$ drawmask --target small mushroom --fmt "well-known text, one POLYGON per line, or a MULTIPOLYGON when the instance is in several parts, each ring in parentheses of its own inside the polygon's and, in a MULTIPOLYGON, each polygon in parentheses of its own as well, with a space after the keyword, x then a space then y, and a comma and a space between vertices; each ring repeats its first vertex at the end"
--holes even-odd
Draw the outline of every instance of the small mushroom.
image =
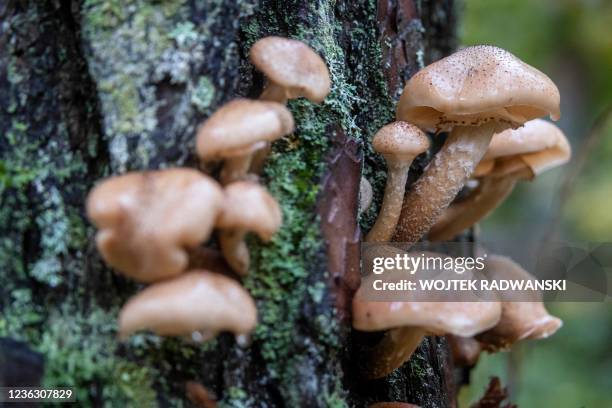
POLYGON ((205 387, 201 384, 195 381, 188 381, 185 386, 187 398, 197 407, 204 408, 217 408, 217 404, 215 395, 205 387))
POLYGON ((361 177, 360 184, 359 207, 359 214, 361 214, 368 210, 372 202, 373 198, 373 190, 371 185, 369 181, 365 177, 361 177))
POLYGON ((389 241, 395 230, 400 214, 410 166, 416 156, 426 151, 430 145, 429 139, 419 128, 406 122, 398 121, 382 127, 373 138, 372 144, 375 151, 383 155, 387 163, 388 173, 382 206, 377 219, 374 225, 366 237, 366 241, 373 242, 389 241))
MULTIPOLYGON (((528 339, 542 339, 551 336, 562 326, 562 321, 548 313, 543 303, 541 293, 537 291, 532 291, 527 294, 510 291, 499 291, 498 295, 501 301, 502 311, 500 320, 494 327, 476 336, 476 338, 486 350, 491 351, 503 350, 508 348, 517 341, 528 339)), ((506 279, 513 280, 531 280, 536 279, 519 265, 507 257, 495 256, 489 256, 485 263, 485 274, 487 279, 494 280, 506 279)))
MULTIPOLYGON (((304 97, 314 103, 321 103, 329 93, 331 85, 329 72, 323 59, 313 50, 303 42, 282 37, 270 36, 259 40, 253 45, 250 51, 250 59, 257 69, 267 76, 267 82, 260 99, 286 104, 287 100, 304 97)), ((251 167, 252 172, 259 173, 264 164, 270 149, 270 144, 266 142, 254 154, 251 167)))
POLYGON ((428 237, 430 241, 441 241, 451 239, 459 233, 484 218, 505 200, 512 191, 517 182, 523 180, 533 180, 537 175, 550 168, 564 164, 571 158, 571 148, 563 132, 555 124, 539 119, 527 122, 523 127, 515 130, 509 129, 494 136, 484 159, 486 163, 479 172, 481 176, 479 186, 465 199, 448 207, 443 213, 429 232, 428 237))
POLYGON ((141 282, 153 282, 176 276, 186 269, 189 261, 189 251, 208 239, 223 202, 223 193, 217 182, 195 170, 178 168, 156 171, 134 172, 105 180, 91 191, 87 200, 87 215, 99 229, 96 238, 96 244, 104 260, 124 275, 141 282))
POLYGON ((452 335, 447 335, 446 338, 450 348, 455 366, 464 367, 471 367, 475 366, 479 359, 482 348, 479 342, 474 337, 464 337, 452 335))
MULTIPOLYGON (((371 275, 363 279, 353 299, 352 307, 354 328, 363 331, 373 331, 388 330, 381 341, 374 346, 366 360, 364 375, 368 378, 380 378, 387 375, 407 361, 426 335, 441 335, 452 334, 465 337, 473 336, 495 326, 499 320, 501 313, 500 303, 496 301, 481 301, 477 294, 470 292, 461 292, 441 291, 434 302, 430 294, 419 291, 408 291, 401 301, 388 301, 373 297, 372 289, 374 280, 381 278, 377 275, 371 275)), ((407 280, 414 280, 423 270, 418 271, 413 275, 407 270, 385 272, 385 282, 401 282, 407 280)), ((451 279, 457 276, 453 271, 447 271, 435 277, 441 279, 451 279)), ((430 258, 447 256, 442 254, 425 253, 430 258)), ((397 254, 397 250, 391 250, 390 254, 397 254)), ((427 270, 428 275, 436 271, 427 270)), ((469 278, 466 271, 463 276, 469 278)))
POLYGON ((230 183, 225 189, 225 200, 222 212, 217 220, 217 225, 221 230, 219 236, 221 249, 228 263, 232 269, 242 276, 246 275, 249 269, 250 259, 248 248, 243 239, 248 231, 254 231, 263 241, 269 241, 274 233, 279 229, 282 223, 282 214, 279 206, 275 199, 269 194, 265 188, 254 182, 246 181, 230 183))
POLYGON ((266 143, 277 139, 292 132, 294 128, 294 120, 288 109, 281 104, 274 102, 256 101, 244 99, 235 99, 219 109, 200 126, 197 135, 197 152, 200 158, 205 161, 225 160, 220 178, 223 185, 241 178, 248 172, 251 162, 252 154, 266 143))
POLYGON ((331 82, 326 64, 319 55, 303 42, 282 37, 270 36, 259 40, 253 45, 250 51, 250 60, 268 79, 265 89, 260 98, 285 104, 288 99, 304 97, 315 103, 321 103, 330 91, 331 82))
POLYGON ((255 303, 247 291, 235 280, 203 270, 194 270, 186 273, 178 277, 149 286, 129 300, 120 311, 119 320, 119 334, 122 339, 135 332, 142 330, 150 330, 161 336, 187 336, 209 338, 223 331, 230 331, 240 338, 247 336, 253 331, 257 322, 257 313, 255 303))
POLYGON ((559 93, 557 87, 546 75, 521 61, 509 52, 493 46, 473 46, 459 51, 426 67, 413 76, 406 85, 397 108, 397 119, 413 123, 423 129, 434 131, 451 131, 444 145, 426 168, 424 173, 406 195, 394 240, 410 243, 418 241, 430 228, 472 175, 476 166, 484 155, 494 133, 510 128, 518 127, 527 121, 549 114, 554 120, 559 118, 559 93))

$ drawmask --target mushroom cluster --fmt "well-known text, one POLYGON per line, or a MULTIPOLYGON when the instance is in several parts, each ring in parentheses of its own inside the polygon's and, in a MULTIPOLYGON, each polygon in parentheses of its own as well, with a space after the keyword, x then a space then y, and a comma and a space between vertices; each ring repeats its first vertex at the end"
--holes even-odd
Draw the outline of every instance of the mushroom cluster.
POLYGON ((211 249, 202 246, 210 239, 214 229, 218 230, 218 243, 227 264, 238 276, 245 276, 249 270, 249 251, 244 239, 247 233, 254 232, 264 241, 269 241, 282 225, 281 208, 272 195, 250 174, 254 154, 267 150, 271 142, 294 131, 294 118, 284 103, 289 99, 304 96, 314 102, 322 102, 330 88, 329 74, 323 60, 308 46, 298 41, 277 37, 269 37, 256 42, 251 51, 251 59, 256 67, 267 75, 268 83, 259 101, 239 98, 221 107, 199 127, 196 138, 197 155, 204 162, 224 161, 218 180, 197 170, 182 168, 134 172, 109 178, 98 185, 90 193, 87 200, 87 214, 97 228, 96 243, 103 259, 120 274, 149 285, 125 304, 119 313, 119 336, 124 338, 139 330, 149 330, 161 336, 186 336, 195 341, 204 341, 226 330, 235 334, 238 345, 245 345, 258 322, 255 301, 237 280, 226 273, 196 267, 211 249))
MULTIPOLYGON (((366 237, 369 242, 399 241, 410 247, 425 236, 431 241, 448 240, 489 214, 510 194, 518 181, 532 180, 545 170, 567 163, 571 155, 571 149, 565 136, 554 124, 538 118, 549 115, 554 121, 560 118, 560 96, 557 87, 546 75, 504 50, 494 46, 475 46, 465 48, 420 70, 406 84, 397 106, 396 121, 380 129, 372 138, 372 148, 386 159, 388 170, 387 182, 378 218, 366 237), (424 132, 449 133, 442 147, 409 190, 405 192, 408 172, 413 158, 429 149, 429 140, 424 132), (469 180, 477 186, 465 197, 452 203, 469 180)), ((507 298, 507 294, 498 293, 499 300, 420 299, 411 297, 402 302, 376 301, 365 295, 372 276, 366 276, 353 300, 353 327, 362 331, 387 331, 382 339, 371 351, 365 370, 366 377, 377 378, 386 375, 406 361, 426 334, 447 335, 458 360, 474 364, 482 347, 490 351, 505 349, 515 341, 548 337, 560 327, 561 321, 548 315, 538 294, 529 303, 507 298)), ((489 279, 533 278, 508 258, 493 256, 486 265, 489 279)), ((415 277, 399 274, 397 279, 411 280, 415 277)), ((367 190, 362 181, 362 197, 367 190)), ((393 257, 398 250, 388 249, 393 257)))

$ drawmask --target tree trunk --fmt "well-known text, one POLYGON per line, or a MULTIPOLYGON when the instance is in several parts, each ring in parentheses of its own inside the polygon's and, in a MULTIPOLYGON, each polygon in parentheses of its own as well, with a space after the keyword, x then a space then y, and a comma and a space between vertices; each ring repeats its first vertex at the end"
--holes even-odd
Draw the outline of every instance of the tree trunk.
MULTIPOLYGON (((74 387, 81 406, 180 406, 188 403, 184 383, 197 380, 216 395, 224 406, 281 407, 365 406, 376 401, 408 401, 424 407, 454 406, 454 388, 445 340, 428 337, 410 362, 386 379, 365 383, 356 376, 361 347, 375 338, 350 331, 350 298, 358 285, 360 229, 357 223, 358 188, 362 170, 375 187, 376 205, 360 218, 361 227, 370 228, 384 189, 385 162, 371 151, 369 140, 378 128, 394 119, 394 105, 406 79, 425 64, 450 52, 454 46, 455 15, 452 0, 345 0, 227 1, 8 0, 0 3, 0 311, 0 335, 25 342, 45 357, 44 385, 74 387), (115 274, 102 263, 93 243, 94 230, 84 215, 84 199, 94 183, 104 177, 131 170, 196 165, 194 138, 197 125, 222 104, 239 95, 257 97, 264 80, 246 59, 253 42, 269 34, 304 40, 321 54, 329 65, 333 87, 326 101, 320 107, 299 99, 288 104, 296 120, 296 133, 274 144, 262 180, 282 205, 285 224, 270 244, 249 240, 254 267, 243 283, 257 300, 259 323, 250 346, 241 350, 228 334, 202 345, 145 334, 134 335, 126 344, 116 339, 116 318, 119 308, 139 286, 115 274)), ((414 165, 417 171, 426 159, 414 165)))

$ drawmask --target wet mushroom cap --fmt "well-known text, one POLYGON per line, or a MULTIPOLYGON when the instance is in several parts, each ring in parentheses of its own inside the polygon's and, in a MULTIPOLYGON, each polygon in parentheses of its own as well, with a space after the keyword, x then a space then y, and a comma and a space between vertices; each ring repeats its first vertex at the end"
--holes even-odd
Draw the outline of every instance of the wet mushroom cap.
POLYGON ((294 98, 303 96, 313 102, 318 103, 323 101, 329 92, 331 84, 328 68, 322 58, 307 45, 299 41, 280 37, 270 36, 257 41, 250 50, 250 58, 252 63, 273 82, 287 89, 287 97, 294 98))
POLYGON ((426 67, 418 72, 408 81, 398 105, 397 118, 413 123, 422 128, 433 131, 445 131, 457 126, 477 126, 490 120, 506 122, 515 127, 529 120, 549 114, 553 120, 559 119, 559 92, 556 86, 545 74, 523 62, 507 51, 493 46, 481 45, 463 49, 426 67))
POLYGON ((255 182, 249 181, 240 181, 229 184, 225 189, 225 199, 222 212, 217 221, 218 228, 235 229, 240 229, 254 231, 259 237, 265 241, 269 240, 272 236, 280 227, 282 223, 282 215, 281 210, 277 202, 264 187, 255 182))
POLYGON ((120 336, 125 337, 139 330, 150 330, 162 336, 180 336, 189 335, 197 331, 215 334, 224 331, 229 331, 239 335, 251 333, 257 322, 257 313, 254 301, 245 289, 237 282, 225 276, 202 270, 188 272, 177 278, 149 286, 129 300, 122 309, 119 316, 119 328, 120 336))
POLYGON ((396 121, 381 128, 374 137, 372 143, 373 149, 384 156, 401 159, 408 159, 411 161, 418 155, 426 151, 430 147, 430 142, 424 132, 414 125, 401 121, 396 121))
POLYGON ((294 128, 294 121, 290 112, 284 105, 274 102, 243 99, 236 99, 223 106, 202 124, 198 130, 197 137, 197 152, 200 158, 206 161, 223 159, 251 153, 258 148, 265 142, 272 141, 292 132, 294 128))
POLYGON ((223 191, 213 179, 195 170, 178 168, 156 171, 135 172, 107 179, 94 188, 87 198, 87 215, 99 229, 96 238, 96 243, 105 261, 125 275, 141 282, 152 282, 174 276, 182 272, 188 265, 188 248, 197 246, 208 238, 223 202, 223 191))

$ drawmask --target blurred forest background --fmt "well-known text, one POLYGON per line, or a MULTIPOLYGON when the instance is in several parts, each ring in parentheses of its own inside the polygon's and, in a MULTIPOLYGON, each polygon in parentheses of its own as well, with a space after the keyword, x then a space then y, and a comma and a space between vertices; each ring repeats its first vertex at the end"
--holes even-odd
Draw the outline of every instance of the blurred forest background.
MULTIPOLYGON (((527 239, 533 242, 550 239, 578 242, 612 242, 612 115, 608 113, 612 102, 612 0, 464 0, 460 38, 462 45, 491 44, 507 49, 528 63, 547 73, 560 88, 562 117, 558 123, 571 141, 574 157, 568 165, 544 174, 532 183, 520 183, 510 198, 491 217, 481 224, 481 237, 485 243, 497 240, 527 239), (593 130, 596 120, 600 124, 593 130)), ((511 389, 513 401, 521 407, 612 407, 612 303, 555 303, 549 305, 550 311, 564 320, 564 327, 550 339, 521 345, 510 353, 484 355, 471 375, 472 384, 461 391, 462 406, 466 406, 479 395, 492 375, 498 375, 511 389)))

